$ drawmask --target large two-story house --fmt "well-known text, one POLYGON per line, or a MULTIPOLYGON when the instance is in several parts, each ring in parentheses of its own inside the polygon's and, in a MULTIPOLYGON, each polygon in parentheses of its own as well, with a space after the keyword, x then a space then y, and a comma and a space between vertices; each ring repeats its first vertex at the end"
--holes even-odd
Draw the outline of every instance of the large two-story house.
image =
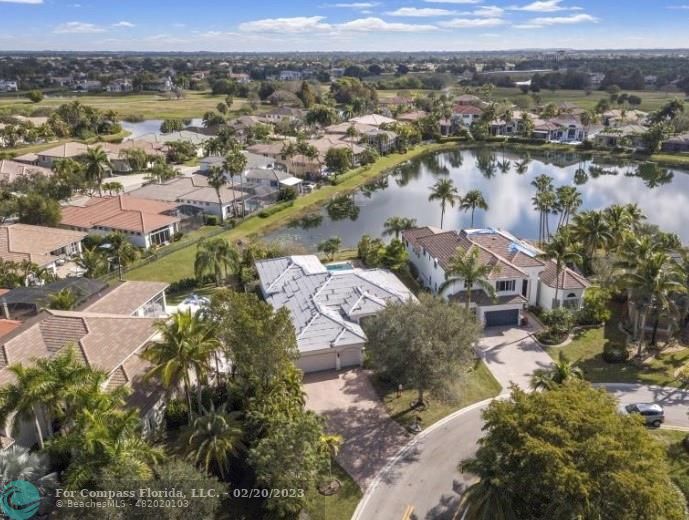
POLYGON ((403 240, 420 282, 434 293, 450 300, 466 302, 466 290, 471 290, 471 307, 485 327, 518 325, 522 310, 529 306, 538 306, 547 310, 562 306, 575 309, 580 308, 584 293, 589 284, 585 278, 571 269, 563 268, 558 277, 555 263, 542 257, 542 251, 533 245, 499 229, 481 229, 457 231, 443 231, 429 227, 411 229, 403 232, 403 240), (474 250, 478 251, 479 262, 492 267, 486 281, 494 286, 495 299, 478 284, 467 288, 463 279, 447 276, 450 260, 456 254, 473 254, 474 250), (555 288, 559 285, 557 297, 555 288))

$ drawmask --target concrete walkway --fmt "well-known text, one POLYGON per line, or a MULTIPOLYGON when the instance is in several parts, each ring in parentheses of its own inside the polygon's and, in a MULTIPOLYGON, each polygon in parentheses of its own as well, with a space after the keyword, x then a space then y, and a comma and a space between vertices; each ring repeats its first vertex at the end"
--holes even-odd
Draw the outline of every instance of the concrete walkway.
POLYGON ((363 490, 366 490, 371 481, 411 438, 404 428, 390 418, 371 384, 368 372, 358 369, 341 372, 324 372, 305 375, 303 385, 307 395, 306 406, 325 418, 327 431, 341 435, 344 440, 337 458, 341 466, 350 474, 363 490))

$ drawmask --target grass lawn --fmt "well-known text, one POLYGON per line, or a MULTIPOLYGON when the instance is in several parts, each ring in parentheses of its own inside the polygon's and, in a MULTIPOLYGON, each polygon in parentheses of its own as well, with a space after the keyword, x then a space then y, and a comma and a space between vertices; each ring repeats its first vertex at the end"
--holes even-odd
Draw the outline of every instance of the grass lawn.
POLYGON ((624 343, 624 335, 617 327, 618 321, 615 314, 605 327, 587 330, 576 334, 573 341, 564 347, 554 348, 546 348, 547 353, 556 361, 560 352, 564 352, 568 358, 582 368, 586 379, 595 383, 640 383, 665 386, 681 386, 680 382, 675 379, 674 372, 689 361, 689 348, 669 353, 661 353, 653 360, 640 366, 632 361, 628 361, 624 363, 607 363, 602 357, 604 345, 609 342, 620 344, 624 343))
MULTIPOLYGON (((585 109, 593 109, 599 100, 605 98, 609 98, 609 94, 604 91, 593 91, 588 97, 585 91, 577 90, 559 90, 555 91, 543 90, 537 94, 541 97, 543 104, 564 102, 576 104, 585 109)), ((677 97, 684 98, 683 94, 678 92, 646 91, 629 91, 629 95, 636 95, 642 98, 642 104, 637 108, 644 111, 654 111, 669 101, 677 97)), ((520 89, 516 88, 496 88, 493 94, 495 100, 507 99, 512 100, 516 97, 524 96, 520 89)))
POLYGON ((670 466, 670 476, 673 481, 681 490, 685 496, 689 501, 689 455, 680 442, 687 436, 686 432, 667 430, 651 430, 653 436, 666 447, 670 466))
POLYGON ((350 520, 362 496, 362 492, 356 482, 335 462, 333 462, 332 472, 334 478, 338 479, 342 485, 338 494, 326 497, 314 490, 310 495, 310 504, 308 508, 308 512, 310 520, 350 520))
MULTIPOLYGON (((391 154, 380 159, 373 165, 356 169, 342 176, 340 184, 325 186, 296 200, 293 205, 265 218, 255 215, 248 218, 234 228, 219 235, 231 242, 256 238, 268 231, 287 224, 291 220, 299 217, 338 194, 352 191, 396 165, 424 154, 454 147, 456 144, 433 144, 415 147, 404 154, 391 154)), ((131 270, 127 274, 127 279, 171 282, 187 277, 193 276, 193 265, 196 248, 194 244, 179 250, 156 261, 131 270)))
MULTIPOLYGON (((201 117, 206 111, 214 110, 219 102, 224 101, 225 95, 214 96, 208 92, 186 91, 184 99, 168 99, 164 96, 153 93, 148 93, 125 95, 95 95, 83 94, 48 96, 39 103, 32 103, 27 99, 19 96, 15 97, 0 97, 0 113, 13 113, 29 115, 35 110, 41 108, 48 108, 53 109, 63 104, 77 100, 86 105, 103 110, 114 110, 123 118, 130 116, 141 116, 147 119, 185 118, 201 117)), ((232 109, 237 110, 246 104, 246 100, 235 98, 232 109)))
POLYGON ((456 411, 473 403, 497 396, 502 388, 490 373, 482 361, 477 361, 467 376, 453 385, 452 391, 454 398, 447 401, 439 401, 430 396, 430 405, 423 411, 411 409, 409 405, 416 400, 417 394, 416 390, 403 390, 401 397, 397 398, 397 389, 373 377, 372 381, 388 412, 392 418, 407 428, 414 422, 417 415, 421 417, 422 425, 425 428, 456 411))

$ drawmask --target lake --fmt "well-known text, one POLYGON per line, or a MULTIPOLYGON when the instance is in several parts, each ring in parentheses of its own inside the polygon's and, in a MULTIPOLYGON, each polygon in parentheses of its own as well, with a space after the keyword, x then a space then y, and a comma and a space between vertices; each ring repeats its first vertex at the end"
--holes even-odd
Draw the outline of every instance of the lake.
MULTIPOLYGON (((539 215, 531 204, 535 189, 530 183, 537 175, 546 174, 553 177, 555 186, 575 185, 582 194, 583 204, 579 211, 604 208, 612 204, 637 203, 648 217, 649 222, 660 226, 664 231, 677 233, 685 243, 689 242, 689 175, 684 171, 663 168, 651 163, 614 164, 571 153, 552 153, 541 156, 521 156, 517 153, 475 149, 437 153, 400 165, 387 175, 361 189, 351 197, 342 199, 267 235, 263 239, 300 244, 311 250, 320 242, 332 236, 340 236, 343 247, 355 247, 362 234, 381 236, 385 220, 393 216, 416 218, 418 225, 440 226, 440 203, 428 201, 431 186, 440 178, 451 178, 462 195, 475 188, 482 192, 489 206, 488 212, 476 211, 473 227, 495 227, 507 230, 522 238, 537 239, 539 215), (526 161, 521 168, 518 173, 517 162, 526 161)), ((443 229, 460 229, 470 227, 471 215, 448 206, 443 229)), ((551 229, 555 227, 556 217, 552 217, 551 229)))
MULTIPOLYGON (((138 122, 133 122, 121 121, 120 123, 123 129, 129 132, 131 134, 126 138, 131 139, 135 139, 144 135, 152 133, 159 133, 161 124, 164 120, 156 119, 151 119, 138 122)), ((195 118, 191 120, 191 126, 202 126, 202 118, 195 118)))

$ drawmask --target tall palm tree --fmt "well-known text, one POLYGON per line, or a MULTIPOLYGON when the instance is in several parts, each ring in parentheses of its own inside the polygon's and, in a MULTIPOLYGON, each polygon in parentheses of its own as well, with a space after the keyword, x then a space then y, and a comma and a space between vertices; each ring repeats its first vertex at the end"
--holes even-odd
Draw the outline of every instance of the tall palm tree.
MULTIPOLYGON (((208 184, 215 190, 218 202, 221 225, 224 221, 224 208, 221 193, 221 189, 227 184, 227 180, 225 176, 225 173, 221 167, 217 166, 211 166, 208 173, 208 184)), ((236 203, 234 195, 235 191, 233 189, 233 199, 232 203, 233 209, 233 213, 237 216, 236 203)))
POLYGON ((497 268, 487 264, 482 264, 479 259, 479 249, 473 246, 468 252, 458 247, 455 253, 450 259, 446 271, 446 281, 440 288, 440 294, 450 285, 459 280, 464 280, 465 304, 465 308, 468 310, 471 304, 472 288, 477 285, 487 293, 491 298, 495 298, 495 288, 488 278, 491 273, 497 268))
POLYGON ((554 261, 556 268, 555 300, 560 307, 559 292, 561 281, 561 275, 567 264, 575 264, 581 261, 581 256, 574 248, 572 244, 571 238, 566 231, 563 230, 557 234, 547 243, 543 246, 543 258, 554 261))
POLYGON ((320 438, 320 448, 327 457, 328 462, 329 474, 330 479, 332 479, 332 461, 338 454, 343 441, 342 436, 338 435, 323 434, 320 438))
POLYGON ((90 249, 86 247, 75 261, 75 262, 78 267, 84 270, 84 276, 87 278, 96 278, 107 272, 107 262, 103 254, 94 247, 90 249))
POLYGON ((242 441, 243 435, 242 425, 239 419, 240 412, 226 412, 226 402, 218 408, 204 409, 200 415, 196 416, 190 424, 184 429, 180 438, 180 445, 183 452, 188 459, 196 465, 202 467, 207 473, 214 467, 218 472, 219 476, 224 480, 227 475, 229 458, 245 448, 242 441))
POLYGON ((112 166, 106 152, 99 146, 88 149, 84 157, 85 173, 87 179, 92 183, 96 184, 100 195, 102 198, 102 187, 103 179, 108 172, 112 170, 112 166))
POLYGON ((198 244, 195 258, 194 267, 195 276, 200 280, 206 274, 213 274, 217 288, 221 286, 224 280, 228 278, 230 274, 237 271, 240 263, 239 253, 226 239, 218 238, 203 239, 198 244))
POLYGON ((471 226, 473 229, 474 223, 474 216, 476 208, 486 211, 488 210, 488 205, 481 191, 479 190, 470 190, 465 196, 461 198, 459 208, 465 211, 471 211, 471 226))
POLYGON ((161 338, 143 352, 143 357, 153 364, 146 377, 151 378, 159 378, 164 387, 169 389, 178 388, 181 382, 186 397, 190 422, 192 415, 191 386, 190 374, 194 372, 197 382, 197 403, 200 409, 201 403, 201 385, 210 370, 210 360, 220 347, 219 341, 214 335, 214 331, 205 320, 188 310, 184 312, 177 312, 167 322, 161 321, 155 324, 161 338))
POLYGON ((621 284, 628 289, 628 293, 639 317, 635 321, 635 328, 638 332, 638 347, 637 356, 641 357, 645 344, 646 323, 650 313, 654 312, 658 315, 674 306, 670 296, 686 293, 685 277, 679 265, 670 256, 666 251, 653 251, 646 256, 638 259, 635 267, 624 272, 621 276, 621 284))
MULTIPOLYGON (((223 170, 231 177, 233 188, 234 191, 234 177, 239 175, 241 192, 243 185, 243 173, 247 164, 247 159, 242 151, 240 146, 236 141, 232 140, 228 145, 228 151, 225 156, 223 163, 223 170)), ((244 216, 244 204, 242 201, 242 216, 244 216)), ((233 206, 237 203, 233 195, 233 206)), ((234 210, 237 216, 236 206, 234 210)))
POLYGON ((570 217, 576 213, 583 203, 582 195, 574 186, 561 186, 556 190, 557 200, 557 208, 560 213, 560 218, 558 222, 557 230, 569 224, 570 217))
POLYGON ((587 273, 592 272, 592 261, 594 257, 599 251, 608 249, 614 240, 603 212, 593 211, 589 211, 575 215, 572 228, 572 239, 582 244, 584 251, 584 266, 587 273))
POLYGON ((72 310, 76 305, 78 299, 76 294, 68 288, 65 288, 48 296, 47 305, 48 309, 63 310, 72 310))
POLYGON ((458 190, 451 179, 440 179, 435 185, 431 187, 431 193, 428 200, 431 201, 439 200, 441 207, 441 230, 443 227, 444 217, 447 204, 454 208, 456 202, 461 198, 458 190))
POLYGON ((384 226, 383 235, 386 236, 394 235, 395 239, 399 239, 399 236, 402 231, 408 230, 416 227, 416 219, 395 216, 389 218, 385 221, 384 226))
POLYGON ((624 242, 628 233, 632 230, 632 223, 630 215, 625 206, 617 204, 607 207, 604 211, 604 216, 611 235, 610 249, 614 251, 618 250, 624 242))
POLYGON ((563 351, 559 352, 558 361, 554 363, 550 368, 545 368, 537 369, 532 376, 531 385, 534 390, 544 389, 548 390, 572 380, 580 380, 584 378, 583 372, 580 368, 575 366, 567 357, 563 351))

